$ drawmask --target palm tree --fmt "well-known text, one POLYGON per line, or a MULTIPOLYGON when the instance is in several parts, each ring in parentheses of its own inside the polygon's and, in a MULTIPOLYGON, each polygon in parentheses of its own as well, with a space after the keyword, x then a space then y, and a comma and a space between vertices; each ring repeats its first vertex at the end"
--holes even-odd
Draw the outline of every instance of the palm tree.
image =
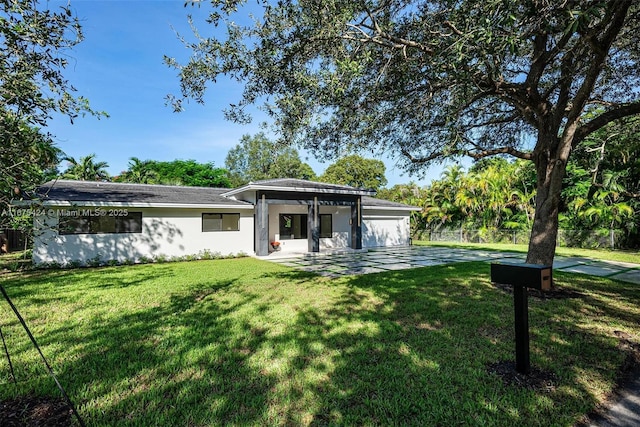
POLYGON ((67 179, 87 181, 109 181, 110 177, 106 169, 108 167, 108 163, 104 162, 94 162, 96 155, 92 153, 88 156, 82 157, 78 161, 72 157, 66 157, 63 159, 69 163, 68 167, 62 175, 62 178, 67 179))
POLYGON ((134 183, 151 184, 157 183, 158 175, 156 171, 150 168, 152 161, 148 160, 143 161, 136 157, 131 157, 128 166, 129 166, 127 171, 123 173, 121 180, 124 182, 134 183))

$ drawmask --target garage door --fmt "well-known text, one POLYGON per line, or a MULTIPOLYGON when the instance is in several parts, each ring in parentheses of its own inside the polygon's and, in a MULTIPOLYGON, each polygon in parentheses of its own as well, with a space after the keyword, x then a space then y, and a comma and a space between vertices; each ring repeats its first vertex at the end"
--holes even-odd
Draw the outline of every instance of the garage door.
POLYGON ((364 248, 394 246, 404 246, 409 244, 409 217, 391 217, 369 216, 363 216, 363 221, 362 236, 364 248))

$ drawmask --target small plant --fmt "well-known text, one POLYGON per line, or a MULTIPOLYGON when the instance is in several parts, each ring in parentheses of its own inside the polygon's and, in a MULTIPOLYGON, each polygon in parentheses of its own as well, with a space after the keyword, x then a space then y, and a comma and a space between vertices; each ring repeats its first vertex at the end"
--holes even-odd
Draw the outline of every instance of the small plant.
POLYGON ((107 260, 107 265, 110 266, 116 266, 120 265, 120 262, 116 259, 112 259, 108 261, 107 260))
POLYGON ((22 264, 16 261, 15 261, 7 264, 7 268, 12 272, 15 272, 19 270, 22 264))
POLYGON ((69 261, 65 266, 65 268, 79 268, 83 266, 84 265, 82 261, 78 260, 71 260, 73 261, 69 261))
POLYGON ((154 255, 153 262, 158 263, 165 263, 170 261, 170 259, 164 254, 160 254, 155 256, 154 255))
POLYGON ((138 262, 142 264, 147 264, 152 262, 153 260, 145 256, 140 256, 142 257, 138 258, 138 262))
POLYGON ((98 267, 102 265, 102 261, 100 255, 101 254, 96 254, 95 256, 87 260, 86 264, 90 267, 98 267))

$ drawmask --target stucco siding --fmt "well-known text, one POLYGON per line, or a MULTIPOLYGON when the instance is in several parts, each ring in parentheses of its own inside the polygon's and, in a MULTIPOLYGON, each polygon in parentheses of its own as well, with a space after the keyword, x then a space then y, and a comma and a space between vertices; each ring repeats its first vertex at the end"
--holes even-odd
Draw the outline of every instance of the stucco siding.
POLYGON ((320 238, 320 249, 346 248, 350 246, 350 234, 351 232, 349 223, 351 214, 350 207, 340 207, 320 206, 320 214, 332 214, 332 238, 320 238))
POLYGON ((102 234, 70 234, 62 235, 58 233, 59 210, 53 208, 47 216, 41 215, 34 219, 35 236, 34 241, 33 259, 36 264, 54 262, 65 264, 75 261, 85 262, 92 259, 98 259, 102 261, 117 260, 121 262, 127 260, 139 261, 141 258, 174 257, 193 255, 207 251, 224 255, 243 253, 249 254, 253 253, 253 210, 212 209, 130 208, 126 208, 132 212, 142 212, 142 233, 102 234), (202 213, 231 213, 240 214, 239 231, 202 232, 202 213))

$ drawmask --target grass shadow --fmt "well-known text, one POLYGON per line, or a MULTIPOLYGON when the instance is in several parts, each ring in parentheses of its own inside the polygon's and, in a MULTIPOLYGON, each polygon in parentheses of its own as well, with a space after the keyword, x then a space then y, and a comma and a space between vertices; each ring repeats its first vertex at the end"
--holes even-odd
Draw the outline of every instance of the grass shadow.
MULTIPOLYGON (((127 267, 71 273, 27 276, 6 286, 25 310, 30 323, 60 377, 90 425, 103 425, 117 421, 119 425, 316 425, 339 424, 376 425, 570 425, 592 410, 613 385, 612 374, 622 359, 614 329, 638 336, 638 288, 610 280, 557 274, 559 284, 581 291, 586 298, 571 300, 530 300, 532 364, 556 374, 559 380, 554 390, 543 392, 506 386, 485 367, 496 361, 513 359, 513 298, 489 284, 489 263, 465 263, 331 279, 261 261, 245 259, 180 264, 127 267)), ((28 374, 34 361, 25 341, 11 336, 19 371, 28 374)), ((29 381, 4 396, 34 389, 43 394, 56 394, 45 378, 29 381)))

